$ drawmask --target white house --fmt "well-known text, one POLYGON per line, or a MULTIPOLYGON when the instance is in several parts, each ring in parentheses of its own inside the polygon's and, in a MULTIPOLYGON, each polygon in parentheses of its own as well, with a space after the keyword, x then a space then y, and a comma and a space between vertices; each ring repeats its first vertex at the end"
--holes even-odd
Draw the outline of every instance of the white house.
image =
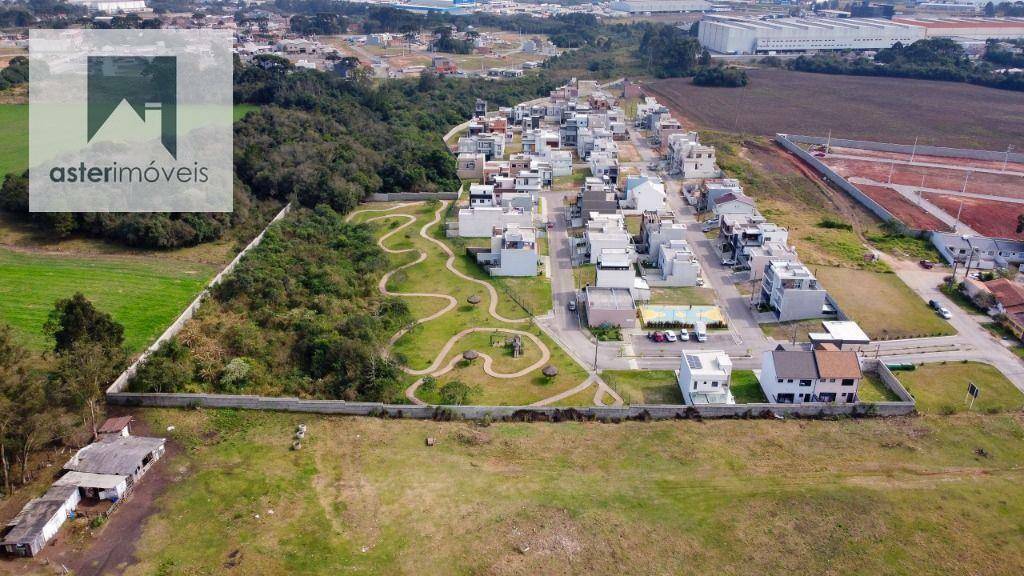
POLYGON ((763 352, 760 383, 769 402, 780 403, 805 403, 810 402, 851 403, 857 401, 858 386, 862 375, 859 359, 856 352, 839 350, 834 346, 826 344, 823 349, 790 351, 779 349, 763 352))
POLYGON ((785 261, 770 261, 765 268, 761 286, 760 303, 774 310, 779 321, 799 320, 823 317, 829 313, 826 304, 827 292, 820 285, 809 269, 801 263, 785 261))
POLYGON ((772 260, 793 263, 799 262, 796 249, 782 242, 776 241, 769 241, 760 246, 753 246, 746 248, 743 254, 743 258, 750 270, 749 280, 759 280, 763 278, 765 268, 772 260))
POLYGON ((670 212, 644 212, 641 227, 640 237, 648 255, 647 259, 652 262, 658 262, 662 247, 672 240, 684 240, 686 231, 685 224, 676 221, 674 213, 670 212))
POLYGON ((484 238, 492 237, 495 228, 503 229, 512 223, 524 228, 532 226, 532 212, 523 209, 494 206, 472 206, 460 209, 458 215, 458 236, 465 238, 479 237, 484 238))
POLYGON ((497 206, 495 191, 495 186, 490 184, 470 184, 469 196, 470 207, 486 207, 497 206))
POLYGON ((629 290, 631 297, 636 301, 650 301, 650 288, 645 279, 636 275, 631 252, 626 249, 602 249, 596 268, 596 286, 600 288, 619 288, 629 290))
POLYGON ((735 402, 730 386, 731 373, 733 369, 731 359, 724 351, 685 351, 681 357, 680 366, 677 377, 679 387, 686 404, 690 405, 699 404, 734 404, 735 402))
POLYGON ((559 150, 549 149, 543 154, 542 158, 550 164, 553 177, 568 176, 572 174, 573 157, 571 152, 566 150, 559 150))
POLYGON ((721 173, 717 167, 714 147, 701 145, 696 132, 687 132, 668 135, 668 148, 669 172, 681 174, 683 178, 715 178, 721 173))
POLYGON ((536 241, 536 230, 531 227, 522 227, 517 224, 510 224, 501 229, 495 229, 492 238, 489 252, 478 252, 476 255, 478 263, 483 264, 492 276, 537 276, 538 259, 536 241))
POLYGON ((657 212, 664 211, 667 205, 666 202, 667 196, 665 190, 664 184, 658 180, 652 178, 641 182, 626 190, 626 197, 623 203, 625 207, 631 208, 643 212, 657 212))
POLYGON ((660 248, 657 264, 662 274, 658 285, 677 286, 696 286, 703 283, 699 261, 685 240, 671 240, 660 248))
POLYGON ((635 258, 635 250, 632 245, 630 236, 626 230, 622 214, 593 214, 587 223, 584 236, 588 250, 590 264, 597 264, 602 252, 607 249, 621 249, 626 251, 630 256, 631 263, 635 258))

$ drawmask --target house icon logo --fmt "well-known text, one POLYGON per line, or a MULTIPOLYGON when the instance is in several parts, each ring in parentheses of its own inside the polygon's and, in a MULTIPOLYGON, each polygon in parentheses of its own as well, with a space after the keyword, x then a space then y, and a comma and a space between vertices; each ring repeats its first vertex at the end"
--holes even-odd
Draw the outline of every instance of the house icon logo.
POLYGON ((172 157, 177 159, 177 56, 88 56, 87 61, 87 122, 88 128, 87 141, 91 142, 121 103, 125 100, 142 121, 146 121, 147 111, 159 112, 161 120, 160 129, 160 139, 163 146, 172 157))

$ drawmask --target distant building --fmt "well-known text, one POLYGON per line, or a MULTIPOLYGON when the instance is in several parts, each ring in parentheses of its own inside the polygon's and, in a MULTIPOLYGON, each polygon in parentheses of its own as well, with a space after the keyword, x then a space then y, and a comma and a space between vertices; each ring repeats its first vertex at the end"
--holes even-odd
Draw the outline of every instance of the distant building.
POLYGON ((752 17, 706 16, 700 21, 698 38, 702 46, 713 52, 725 54, 757 54, 837 50, 877 50, 891 47, 898 42, 907 45, 926 37, 925 29, 919 26, 887 20, 851 18, 837 19, 812 17, 802 18, 782 18, 763 20, 752 17))
POLYGON ((704 0, 625 0, 613 2, 609 5, 611 10, 631 14, 641 14, 697 12, 710 10, 712 5, 704 0))

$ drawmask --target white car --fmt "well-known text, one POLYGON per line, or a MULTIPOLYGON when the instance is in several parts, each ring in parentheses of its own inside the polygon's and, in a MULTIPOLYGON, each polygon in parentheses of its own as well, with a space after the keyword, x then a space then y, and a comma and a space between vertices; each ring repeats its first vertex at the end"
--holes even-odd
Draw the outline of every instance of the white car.
POLYGON ((940 307, 938 310, 938 314, 943 318, 948 320, 952 318, 952 314, 951 313, 948 309, 944 307, 940 307))
POLYGON ((667 342, 676 342, 679 340, 678 339, 675 333, 671 331, 666 331, 665 333, 665 337, 667 342))
POLYGON ((723 266, 735 266, 737 263, 735 259, 727 258, 722 258, 721 262, 723 266))
POLYGON ((689 332, 685 329, 683 329, 679 331, 679 340, 683 342, 685 342, 689 341, 690 337, 689 332))

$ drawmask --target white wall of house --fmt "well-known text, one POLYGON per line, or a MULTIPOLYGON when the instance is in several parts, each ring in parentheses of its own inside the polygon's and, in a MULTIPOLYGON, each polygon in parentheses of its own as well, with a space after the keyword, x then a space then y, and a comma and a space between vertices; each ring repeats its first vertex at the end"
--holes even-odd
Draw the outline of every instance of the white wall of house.
POLYGON ((495 227, 503 229, 509 224, 516 224, 522 227, 528 227, 532 225, 532 213, 519 210, 511 210, 501 207, 492 207, 485 206, 459 209, 458 222, 459 237, 470 238, 488 238, 492 236, 495 227))

